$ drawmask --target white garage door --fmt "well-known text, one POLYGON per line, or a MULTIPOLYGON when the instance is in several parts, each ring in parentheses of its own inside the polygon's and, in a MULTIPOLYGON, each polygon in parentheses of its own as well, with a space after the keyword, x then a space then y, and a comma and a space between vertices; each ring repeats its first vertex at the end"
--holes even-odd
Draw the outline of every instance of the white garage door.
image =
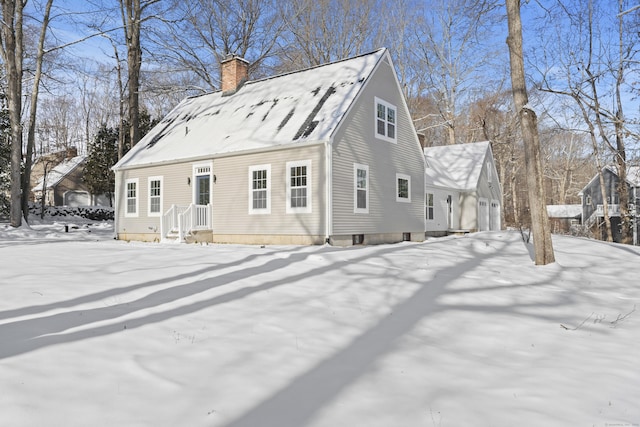
POLYGON ((491 202, 490 217, 490 229, 493 230, 500 230, 501 228, 500 217, 500 206, 498 201, 496 200, 492 200, 491 202))
POLYGON ((487 199, 479 199, 478 206, 478 231, 489 231, 489 204, 487 199))
POLYGON ((90 205, 90 197, 88 192, 80 191, 67 191, 64 195, 64 205, 71 207, 86 206, 90 205))

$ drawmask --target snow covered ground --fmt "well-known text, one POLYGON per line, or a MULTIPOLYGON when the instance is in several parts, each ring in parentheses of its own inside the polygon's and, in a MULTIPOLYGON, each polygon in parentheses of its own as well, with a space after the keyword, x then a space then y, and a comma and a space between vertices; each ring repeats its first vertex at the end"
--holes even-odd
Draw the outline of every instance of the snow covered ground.
POLYGON ((578 238, 554 237, 557 264, 534 267, 527 248, 516 232, 494 232, 415 243, 347 248, 323 247, 149 244, 114 241, 110 224, 77 224, 64 233, 64 223, 46 223, 16 230, 0 223, 0 424, 4 426, 382 426, 639 426, 640 418, 640 249, 578 238))

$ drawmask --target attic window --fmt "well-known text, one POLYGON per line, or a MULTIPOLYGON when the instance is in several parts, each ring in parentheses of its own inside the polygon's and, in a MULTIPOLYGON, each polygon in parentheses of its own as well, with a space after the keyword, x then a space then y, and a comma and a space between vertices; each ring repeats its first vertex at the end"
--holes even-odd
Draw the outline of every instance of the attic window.
POLYGON ((397 143, 397 110, 395 106, 379 98, 375 97, 375 115, 376 113, 375 121, 376 125, 375 134, 377 138, 393 143, 397 143))

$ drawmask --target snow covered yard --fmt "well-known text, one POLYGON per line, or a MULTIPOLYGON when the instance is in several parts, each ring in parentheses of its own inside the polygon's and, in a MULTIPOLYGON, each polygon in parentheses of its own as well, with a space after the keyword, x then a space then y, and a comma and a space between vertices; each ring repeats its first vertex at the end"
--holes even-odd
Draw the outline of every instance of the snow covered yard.
POLYGON ((109 223, 81 224, 65 233, 63 223, 14 230, 0 223, 0 424, 10 426, 382 426, 640 426, 640 249, 578 238, 554 237, 557 264, 536 268, 518 233, 496 232, 402 244, 351 248, 149 244, 114 241, 109 223))

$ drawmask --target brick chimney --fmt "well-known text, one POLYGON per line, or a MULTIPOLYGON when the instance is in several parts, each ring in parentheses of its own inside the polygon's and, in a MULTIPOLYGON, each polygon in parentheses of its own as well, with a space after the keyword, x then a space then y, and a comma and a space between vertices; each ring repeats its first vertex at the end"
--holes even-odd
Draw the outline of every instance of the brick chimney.
POLYGON ((236 55, 230 54, 221 62, 221 88, 224 94, 233 94, 248 80, 248 61, 236 55))

